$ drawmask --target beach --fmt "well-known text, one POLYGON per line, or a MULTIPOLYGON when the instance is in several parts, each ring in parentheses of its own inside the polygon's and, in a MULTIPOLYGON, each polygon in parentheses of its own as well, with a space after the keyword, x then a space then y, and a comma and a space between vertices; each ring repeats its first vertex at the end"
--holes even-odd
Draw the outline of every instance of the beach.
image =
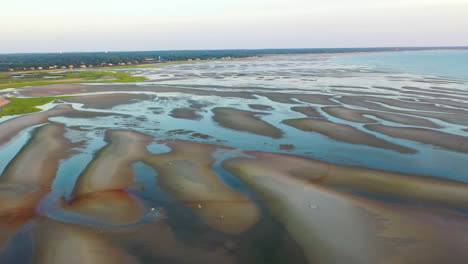
MULTIPOLYGON (((60 83, 0 90, 0 108, 10 103, 6 98, 24 98, 61 97, 39 106, 38 112, 0 118, 0 244, 0 263, 20 263, 33 258, 35 263, 77 263, 85 258, 88 263, 389 263, 464 263, 468 257, 468 218, 466 211, 468 204, 468 78, 431 75, 399 71, 340 61, 340 54, 270 56, 256 59, 216 61, 148 67, 116 68, 116 74, 123 73, 140 78, 135 82, 60 83)), ((425 56, 438 51, 424 51, 425 56)))

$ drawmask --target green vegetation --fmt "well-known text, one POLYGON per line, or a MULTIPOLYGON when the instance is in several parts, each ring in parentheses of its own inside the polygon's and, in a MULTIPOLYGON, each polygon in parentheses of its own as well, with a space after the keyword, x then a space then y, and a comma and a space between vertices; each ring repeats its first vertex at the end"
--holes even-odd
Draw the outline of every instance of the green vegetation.
POLYGON ((107 83, 114 83, 137 82, 146 80, 146 77, 136 77, 129 73, 120 73, 101 71, 39 71, 35 72, 24 72, 11 74, 3 73, 5 72, 0 73, 0 90, 10 88, 19 88, 27 86, 36 86, 50 84, 79 83, 88 83, 92 82, 107 83))
POLYGON ((7 98, 11 103, 4 107, 0 113, 0 117, 11 115, 17 115, 29 113, 38 112, 42 110, 36 107, 46 104, 59 99, 70 98, 70 96, 65 96, 63 97, 50 97, 28 98, 7 98))

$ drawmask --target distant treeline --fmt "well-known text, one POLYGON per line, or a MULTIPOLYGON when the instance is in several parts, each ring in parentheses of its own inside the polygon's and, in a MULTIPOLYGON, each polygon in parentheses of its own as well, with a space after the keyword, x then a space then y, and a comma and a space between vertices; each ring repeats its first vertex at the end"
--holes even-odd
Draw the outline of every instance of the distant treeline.
POLYGON ((51 66, 64 67, 86 65, 91 65, 95 66, 124 63, 138 63, 178 61, 202 59, 201 60, 209 59, 234 58, 240 58, 278 54, 294 54, 327 53, 360 52, 385 51, 393 51, 397 50, 404 51, 427 50, 432 49, 468 49, 468 47, 412 47, 408 48, 402 47, 390 47, 388 48, 339 48, 317 49, 267 49, 245 50, 188 50, 166 51, 148 51, 126 52, 107 52, 67 53, 45 53, 23 54, 0 54, 0 71, 8 71, 11 69, 16 71, 25 69, 43 67, 45 70, 51 66))

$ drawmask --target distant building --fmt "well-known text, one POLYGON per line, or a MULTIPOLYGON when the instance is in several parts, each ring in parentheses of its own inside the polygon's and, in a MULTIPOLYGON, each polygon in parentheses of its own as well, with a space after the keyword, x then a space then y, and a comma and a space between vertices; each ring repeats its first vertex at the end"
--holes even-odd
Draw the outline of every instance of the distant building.
POLYGON ((55 66, 50 66, 47 68, 52 69, 56 69, 57 67, 57 65, 53 65, 55 66))
POLYGON ((66 66, 62 66, 61 69, 66 69, 67 67, 66 66))
POLYGON ((118 63, 119 66, 125 66, 126 64, 122 62, 123 63, 118 63))
POLYGON ((37 67, 38 70, 43 70, 43 67, 37 67))
POLYGON ((196 58, 196 61, 200 61, 201 59, 200 58, 196 58))
POLYGON ((192 59, 188 59, 188 61, 194 61, 192 59))
POLYGON ((127 62, 127 65, 131 65, 132 63, 131 62, 127 62))
POLYGON ((69 68, 72 69, 75 67, 73 65, 69 65, 69 68))
POLYGON ((93 66, 94 65, 89 65, 88 68, 92 68, 93 66))
POLYGON ((87 68, 87 66, 85 65, 81 65, 80 68, 87 68))
POLYGON ((10 72, 13 72, 15 70, 11 68, 7 70, 10 72))
POLYGON ((31 70, 35 70, 35 68, 33 67, 28 68, 31 70))
POLYGON ((108 63, 108 66, 113 66, 113 64, 112 63, 108 63))

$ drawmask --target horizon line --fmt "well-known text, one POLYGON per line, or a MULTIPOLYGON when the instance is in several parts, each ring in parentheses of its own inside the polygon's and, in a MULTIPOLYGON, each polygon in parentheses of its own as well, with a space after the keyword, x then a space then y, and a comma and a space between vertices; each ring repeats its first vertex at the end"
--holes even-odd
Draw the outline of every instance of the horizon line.
POLYGON ((67 54, 90 53, 110 53, 133 52, 153 52, 188 51, 240 51, 244 50, 248 51, 263 50, 263 51, 268 50, 332 50, 359 49, 428 49, 468 49, 468 46, 376 46, 374 47, 345 47, 323 48, 249 48, 227 49, 172 49, 150 50, 120 50, 80 51, 68 51, 64 52, 60 51, 52 52, 12 52, 0 53, 0 55, 9 55, 32 54, 67 54))

